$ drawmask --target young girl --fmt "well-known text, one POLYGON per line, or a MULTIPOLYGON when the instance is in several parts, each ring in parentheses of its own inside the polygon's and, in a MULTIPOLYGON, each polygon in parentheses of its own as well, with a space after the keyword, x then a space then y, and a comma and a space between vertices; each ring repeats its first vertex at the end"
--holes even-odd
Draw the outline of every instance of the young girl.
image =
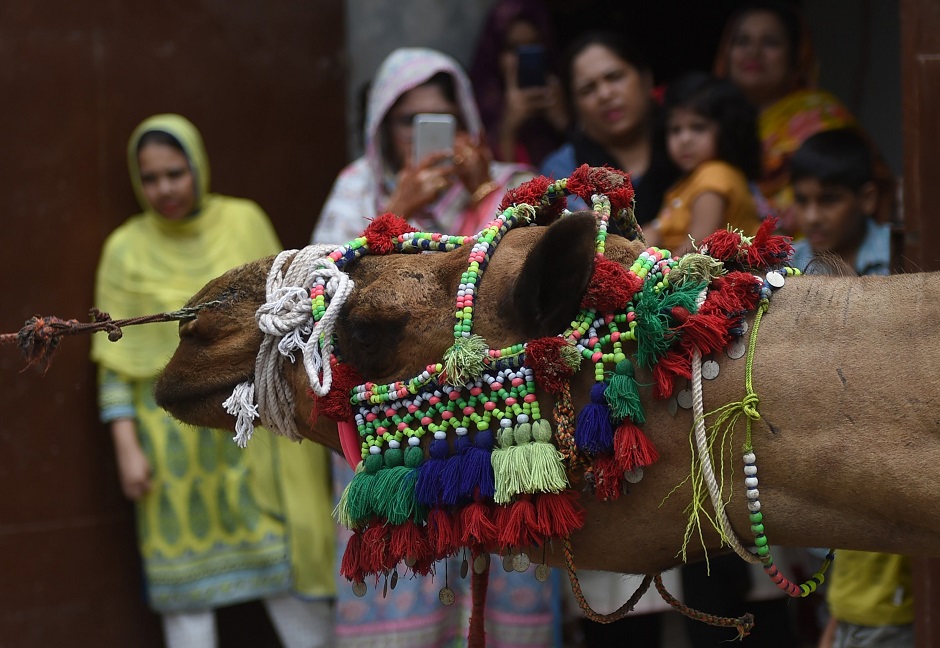
POLYGON ((757 177, 760 170, 760 146, 756 129, 756 113, 740 91, 732 83, 701 73, 691 73, 670 84, 665 95, 666 139, 668 154, 683 175, 667 192, 659 215, 643 232, 649 244, 665 248, 675 253, 684 253, 692 250, 692 240, 699 242, 717 229, 731 226, 749 235, 754 234, 759 226, 757 206, 749 188, 748 181, 757 177))

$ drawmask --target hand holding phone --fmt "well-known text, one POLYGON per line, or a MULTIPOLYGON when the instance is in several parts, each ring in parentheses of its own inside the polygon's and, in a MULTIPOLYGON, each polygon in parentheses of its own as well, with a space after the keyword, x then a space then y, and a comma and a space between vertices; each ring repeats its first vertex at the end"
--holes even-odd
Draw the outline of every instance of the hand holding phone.
POLYGON ((517 72, 517 86, 521 88, 546 86, 545 53, 542 45, 524 45, 517 47, 516 51, 518 63, 517 72))
POLYGON ((422 113, 416 115, 414 119, 413 138, 413 153, 412 158, 414 166, 418 166, 430 155, 434 153, 453 153, 456 128, 456 120, 454 116, 449 114, 422 113))

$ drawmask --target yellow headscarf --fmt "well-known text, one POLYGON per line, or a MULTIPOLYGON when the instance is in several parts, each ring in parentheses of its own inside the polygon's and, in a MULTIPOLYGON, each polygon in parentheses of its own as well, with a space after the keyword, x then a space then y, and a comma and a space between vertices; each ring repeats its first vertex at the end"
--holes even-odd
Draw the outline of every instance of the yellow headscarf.
MULTIPOLYGON (((165 114, 148 118, 136 128, 129 141, 128 158, 131 180, 143 211, 120 226, 106 239, 97 273, 95 305, 116 319, 175 310, 183 306, 191 296, 210 280, 235 266, 281 251, 281 245, 266 215, 253 201, 209 194, 209 164, 201 137, 194 125, 180 115, 165 114), (138 167, 137 146, 143 135, 153 131, 168 133, 180 143, 187 158, 197 186, 196 211, 181 221, 168 220, 154 211, 144 196, 138 167)), ((178 324, 170 322, 124 328, 124 337, 117 343, 110 343, 105 336, 95 336, 92 341, 92 360, 130 379, 150 378, 156 375, 172 354, 178 343, 178 324)))

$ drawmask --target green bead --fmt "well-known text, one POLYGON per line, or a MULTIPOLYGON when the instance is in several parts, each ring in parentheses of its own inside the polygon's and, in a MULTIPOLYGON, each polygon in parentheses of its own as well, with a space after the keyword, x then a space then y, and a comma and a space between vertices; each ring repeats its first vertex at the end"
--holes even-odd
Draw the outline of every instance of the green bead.
POLYGON ((769 555, 770 551, 769 547, 765 545, 766 546, 758 546, 757 552, 759 556, 760 556, 764 557, 769 555))
POLYGON ((762 513, 758 511, 750 514, 750 521, 755 524, 763 522, 762 521, 762 513))
POLYGON ((766 536, 762 535, 758 535, 755 539, 755 545, 759 547, 763 547, 767 545, 767 540, 766 536))
POLYGON ((759 523, 757 524, 752 524, 751 526, 751 530, 754 535, 763 534, 764 532, 764 525, 759 523))

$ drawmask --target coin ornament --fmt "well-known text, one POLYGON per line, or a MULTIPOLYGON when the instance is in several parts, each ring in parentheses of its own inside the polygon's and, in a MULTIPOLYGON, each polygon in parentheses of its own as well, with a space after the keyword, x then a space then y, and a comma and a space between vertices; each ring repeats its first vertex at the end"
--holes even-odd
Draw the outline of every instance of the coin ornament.
POLYGON ((467 577, 469 570, 469 564, 467 559, 463 558, 460 569, 460 575, 461 579, 465 579, 467 577))
POLYGON ((678 406, 684 409, 691 409, 692 405, 692 393, 689 388, 685 388, 677 393, 677 402, 678 406))
POLYGON ((671 396, 667 402, 667 408, 671 416, 675 416, 678 410, 678 405, 677 400, 675 396, 671 396))
POLYGON ((551 571, 549 566, 545 564, 540 564, 536 567, 535 574, 535 578, 540 582, 546 582, 550 575, 551 571))
POLYGON ((719 375, 720 369, 718 363, 713 360, 708 360, 703 362, 701 368, 703 378, 707 380, 714 380, 719 375))
POLYGON ((642 466, 635 466, 632 470, 628 470, 624 472, 624 479, 629 483, 634 484, 639 483, 642 479, 644 475, 643 468, 642 466))
POLYGON ((783 274, 778 271, 774 270, 766 273, 766 279, 768 284, 774 289, 778 289, 784 286, 785 282, 785 278, 783 274))
POLYGON ((502 557, 502 565, 505 572, 509 572, 513 571, 513 555, 508 553, 502 557))
POLYGON ((446 586, 440 589, 439 595, 439 599, 442 604, 446 606, 452 605, 455 601, 455 595, 454 591, 450 588, 446 586))
POLYGON ((488 554, 480 554, 475 557, 473 564, 473 568, 475 573, 479 575, 484 573, 489 567, 490 559, 488 554))
POLYGON ((726 351, 729 358, 734 359, 738 359, 744 356, 746 352, 746 344, 743 337, 738 339, 729 346, 726 351))
POLYGON ((389 585, 390 589, 394 590, 399 580, 399 576, 397 568, 392 572, 389 585))
POLYGON ((517 572, 525 572, 529 568, 530 564, 530 560, 526 553, 520 553, 513 557, 512 564, 513 569, 517 572))
POLYGON ((355 596, 361 598, 365 595, 367 591, 367 587, 365 583, 360 581, 355 583, 354 584, 352 589, 355 596))

